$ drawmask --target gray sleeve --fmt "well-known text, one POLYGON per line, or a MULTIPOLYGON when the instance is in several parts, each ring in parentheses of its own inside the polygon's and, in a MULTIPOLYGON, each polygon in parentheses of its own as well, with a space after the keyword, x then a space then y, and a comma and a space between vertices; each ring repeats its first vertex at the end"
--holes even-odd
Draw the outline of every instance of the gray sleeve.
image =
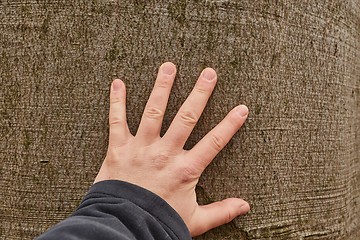
POLYGON ((115 239, 131 240, 172 239, 182 240, 191 239, 190 234, 184 222, 174 209, 165 201, 161 198, 153 193, 143 188, 126 182, 114 180, 110 180, 97 183, 93 185, 76 211, 68 218, 48 230, 36 239, 39 240, 65 239, 74 240, 89 240, 102 239, 106 240, 115 239))

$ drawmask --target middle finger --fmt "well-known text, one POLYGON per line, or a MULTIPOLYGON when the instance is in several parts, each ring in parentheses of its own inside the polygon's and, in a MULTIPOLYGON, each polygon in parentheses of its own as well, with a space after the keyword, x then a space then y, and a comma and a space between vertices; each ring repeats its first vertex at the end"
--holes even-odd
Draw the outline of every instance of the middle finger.
POLYGON ((153 90, 145 107, 143 115, 136 135, 145 142, 148 143, 160 137, 160 132, 162 123, 168 100, 169 96, 174 80, 176 72, 176 68, 174 64, 170 62, 166 62, 160 67, 158 75, 153 90))
POLYGON ((211 68, 204 69, 196 83, 195 86, 190 94, 179 110, 172 122, 169 128, 163 137, 163 138, 169 145, 182 148, 185 144, 186 141, 200 117, 213 90, 215 86, 217 78, 216 72, 211 68))

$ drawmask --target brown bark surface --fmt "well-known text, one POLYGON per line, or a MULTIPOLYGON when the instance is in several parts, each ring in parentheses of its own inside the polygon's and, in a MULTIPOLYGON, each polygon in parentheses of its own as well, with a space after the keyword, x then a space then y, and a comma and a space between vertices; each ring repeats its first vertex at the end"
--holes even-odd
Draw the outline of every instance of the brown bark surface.
POLYGON ((228 197, 241 197, 251 202, 251 213, 209 233, 198 239, 360 239, 360 90, 360 4, 359 0, 339 1, 271 1, 259 0, 129 1, 96 0, 86 1, 5 0, 0 2, 0 132, 1 136, 0 157, 0 239, 31 239, 66 217, 76 208, 92 182, 105 155, 108 130, 107 123, 109 87, 113 78, 120 77, 127 84, 128 118, 130 129, 134 134, 155 78, 158 66, 165 61, 172 61, 178 66, 178 72, 164 124, 165 131, 178 108, 190 92, 199 73, 207 65, 218 71, 218 85, 200 121, 185 147, 190 148, 225 116, 228 111, 239 103, 247 104, 251 112, 246 124, 208 168, 202 177, 198 187, 199 201, 205 203, 228 197))

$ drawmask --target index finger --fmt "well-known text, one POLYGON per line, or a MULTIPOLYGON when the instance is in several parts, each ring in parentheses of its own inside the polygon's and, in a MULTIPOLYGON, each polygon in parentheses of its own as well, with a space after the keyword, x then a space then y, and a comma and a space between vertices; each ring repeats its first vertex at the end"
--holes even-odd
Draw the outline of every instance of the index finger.
POLYGON ((186 154, 189 156, 185 158, 191 161, 196 161, 196 164, 202 168, 202 172, 215 157, 225 146, 230 140, 237 131, 238 131, 245 121, 248 115, 248 109, 245 105, 241 105, 231 110, 225 118, 213 129, 202 139, 189 151, 186 154))

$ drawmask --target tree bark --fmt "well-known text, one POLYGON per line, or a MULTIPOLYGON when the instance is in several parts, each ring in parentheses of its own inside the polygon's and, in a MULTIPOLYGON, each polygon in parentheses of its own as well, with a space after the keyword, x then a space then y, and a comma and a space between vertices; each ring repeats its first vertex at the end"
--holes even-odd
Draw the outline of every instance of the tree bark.
POLYGON ((165 1, 119 1, 103 0, 81 1, 0 1, 0 78, 1 88, 0 103, 1 125, 0 170, 0 239, 31 239, 66 217, 75 209, 92 183, 104 157, 107 145, 108 128, 107 124, 109 85, 116 76, 123 79, 127 87, 128 114, 129 128, 135 133, 160 64, 165 61, 172 61, 178 66, 178 72, 163 126, 164 133, 176 112, 191 90, 200 71, 208 65, 218 71, 218 84, 202 117, 186 145, 188 150, 223 118, 230 109, 242 102, 250 108, 250 116, 245 125, 205 171, 197 188, 200 202, 205 203, 229 197, 242 197, 250 202, 252 209, 249 214, 206 234, 198 239, 360 239, 360 109, 359 105, 360 65, 360 4, 359 0, 337 1, 264 1, 227 0, 165 1))

